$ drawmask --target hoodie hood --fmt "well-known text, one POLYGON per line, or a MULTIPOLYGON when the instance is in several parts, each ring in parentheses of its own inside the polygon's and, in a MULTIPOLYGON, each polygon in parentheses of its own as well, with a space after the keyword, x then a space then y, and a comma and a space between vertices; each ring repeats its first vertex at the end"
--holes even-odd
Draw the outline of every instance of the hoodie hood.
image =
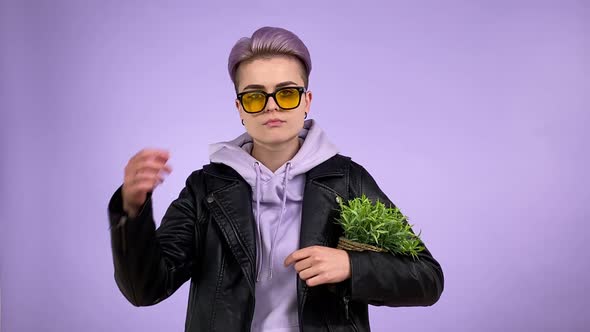
POLYGON ((273 173, 272 171, 251 156, 253 141, 251 137, 247 132, 230 141, 217 143, 209 145, 210 162, 221 163, 231 167, 239 173, 254 189, 257 175, 255 166, 257 162, 260 166, 262 180, 267 181, 271 178, 285 173, 288 165, 290 164, 289 175, 289 180, 298 175, 305 173, 314 167, 334 156, 339 152, 337 147, 329 141, 326 135, 318 125, 316 121, 312 119, 308 119, 304 123, 303 127, 299 134, 300 145, 300 149, 292 159, 283 165, 273 173))

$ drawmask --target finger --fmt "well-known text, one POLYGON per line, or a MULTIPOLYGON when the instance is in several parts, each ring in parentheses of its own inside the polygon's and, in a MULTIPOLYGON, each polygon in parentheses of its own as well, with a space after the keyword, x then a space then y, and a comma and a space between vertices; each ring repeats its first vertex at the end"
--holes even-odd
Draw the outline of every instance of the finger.
POLYGON ((291 254, 285 261, 285 266, 287 266, 293 263, 294 262, 311 257, 314 253, 318 253, 319 249, 323 248, 324 247, 316 246, 312 246, 304 248, 303 248, 296 251, 291 254))
POLYGON ((170 174, 172 172, 172 168, 169 164, 165 164, 163 168, 162 167, 162 171, 164 171, 166 173, 170 174))
POLYGON ((308 258, 301 260, 295 263, 294 267, 297 272, 300 272, 313 266, 313 262, 312 257, 308 257, 308 258))
POLYGON ((153 158, 168 158, 170 157, 170 153, 168 150, 162 149, 149 148, 145 148, 145 149, 140 150, 137 154, 132 157, 132 159, 137 159, 139 160, 153 158))
POLYGON ((132 173, 136 173, 135 174, 146 171, 157 172, 163 171, 169 173, 171 172, 171 167, 167 166, 165 162, 155 161, 146 161, 134 167, 128 172, 132 173))
POLYGON ((147 182, 151 183, 156 184, 162 183, 164 181, 164 177, 161 175, 157 173, 140 173, 134 176, 133 176, 129 183, 131 185, 147 182))
POLYGON ((307 248, 299 249, 292 253, 285 259, 284 264, 286 266, 288 266, 299 260, 304 259, 310 256, 310 249, 309 247, 307 248))
POLYGON ((288 256, 287 257, 284 261, 284 266, 287 267, 292 264, 292 263, 296 261, 293 257, 293 253, 288 256))
POLYGON ((139 170, 135 173, 127 173, 124 178, 126 183, 129 185, 132 185, 146 181, 164 181, 164 174, 156 170, 147 168, 145 169, 139 170))
POLYGON ((125 174, 125 178, 126 182, 130 183, 137 182, 137 180, 147 177, 155 176, 159 174, 157 170, 149 168, 145 168, 143 169, 139 169, 133 172, 129 171, 128 170, 125 174))
POLYGON ((309 268, 308 268, 300 272, 299 273, 299 277, 303 280, 307 280, 321 274, 322 270, 320 267, 314 266, 309 268))
POLYGON ((158 170, 164 168, 164 166, 166 162, 162 161, 152 160, 144 160, 142 161, 130 161, 125 168, 125 174, 129 173, 133 174, 138 173, 140 169, 148 168, 158 170))
POLYGON ((169 153, 165 152, 155 152, 151 151, 153 152, 141 152, 136 155, 130 159, 129 164, 139 164, 148 161, 155 161, 164 163, 168 161, 170 156, 169 153))
POLYGON ((328 283, 328 281, 325 275, 326 274, 319 274, 315 276, 306 280, 306 284, 310 287, 314 287, 319 285, 328 283))
POLYGON ((172 172, 172 168, 168 165, 164 165, 159 168, 158 167, 158 166, 153 165, 153 166, 142 168, 136 170, 135 174, 143 174, 141 173, 168 175, 172 172))

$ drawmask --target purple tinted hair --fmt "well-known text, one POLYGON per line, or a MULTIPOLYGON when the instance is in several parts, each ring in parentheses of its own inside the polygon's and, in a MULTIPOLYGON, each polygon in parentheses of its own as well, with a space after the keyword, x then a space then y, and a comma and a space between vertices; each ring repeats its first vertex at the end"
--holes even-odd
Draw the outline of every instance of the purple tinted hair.
POLYGON ((299 60, 303 66, 304 73, 303 77, 305 86, 307 89, 309 76, 312 67, 310 55, 308 50, 304 43, 292 32, 282 28, 272 27, 264 27, 255 31, 251 38, 243 37, 235 44, 230 53, 228 61, 228 69, 230 77, 237 91, 237 69, 241 63, 251 61, 255 59, 264 58, 272 56, 292 56, 299 60))

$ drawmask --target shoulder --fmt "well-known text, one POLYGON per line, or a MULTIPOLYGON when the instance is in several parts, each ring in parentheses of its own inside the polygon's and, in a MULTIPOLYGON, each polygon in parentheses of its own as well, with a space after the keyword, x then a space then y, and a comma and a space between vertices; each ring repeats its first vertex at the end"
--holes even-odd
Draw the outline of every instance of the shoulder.
POLYGON ((237 172, 230 167, 226 165, 219 163, 208 163, 210 164, 203 165, 202 168, 194 170, 187 178, 187 182, 194 183, 199 183, 205 181, 205 178, 211 176, 223 178, 234 178, 237 172))
POLYGON ((376 180, 370 173, 364 165, 351 159, 350 161, 349 174, 349 184, 354 195, 359 196, 365 194, 370 197, 380 197, 381 201, 385 199, 385 196, 382 192, 376 180))
POLYGON ((345 155, 337 154, 332 158, 335 158, 335 162, 341 165, 346 167, 351 177, 356 177, 360 179, 365 176, 369 174, 365 167, 361 164, 350 157, 345 155))
POLYGON ((323 162, 311 170, 310 174, 313 179, 317 175, 322 175, 327 173, 331 174, 336 173, 341 173, 346 174, 350 177, 352 181, 361 181, 363 177, 371 176, 368 172, 365 167, 348 156, 340 154, 336 154, 327 160, 323 162))
POLYGON ((206 196, 210 193, 225 187, 236 184, 236 182, 248 185, 238 172, 229 166, 219 163, 210 163, 205 165, 200 169, 194 170, 188 177, 186 181, 186 186, 191 188, 191 189, 195 194, 195 196, 206 196))

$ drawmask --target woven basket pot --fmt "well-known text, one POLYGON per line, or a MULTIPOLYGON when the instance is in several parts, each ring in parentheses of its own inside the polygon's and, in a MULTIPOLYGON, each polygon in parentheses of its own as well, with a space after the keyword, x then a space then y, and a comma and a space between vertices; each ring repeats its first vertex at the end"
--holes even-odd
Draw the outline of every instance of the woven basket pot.
POLYGON ((339 240, 337 247, 339 249, 354 251, 366 251, 383 252, 387 252, 387 250, 371 245, 349 240, 343 237, 340 237, 339 240))

